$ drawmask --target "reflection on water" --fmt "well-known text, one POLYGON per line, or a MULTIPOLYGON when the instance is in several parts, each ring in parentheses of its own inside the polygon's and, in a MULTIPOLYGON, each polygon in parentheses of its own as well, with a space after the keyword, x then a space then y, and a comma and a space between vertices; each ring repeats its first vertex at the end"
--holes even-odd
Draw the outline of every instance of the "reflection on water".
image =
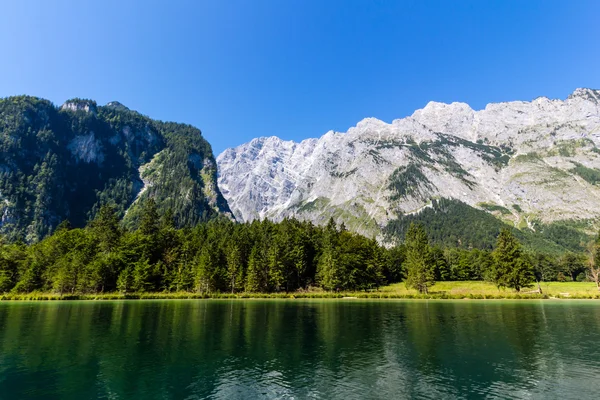
POLYGON ((96 398, 125 399, 173 399, 323 398, 327 399, 412 398, 597 398, 600 388, 600 304, 593 302, 400 301, 252 301, 199 300, 194 301, 69 302, 53 303, 0 303, 0 399, 73 399, 96 398))

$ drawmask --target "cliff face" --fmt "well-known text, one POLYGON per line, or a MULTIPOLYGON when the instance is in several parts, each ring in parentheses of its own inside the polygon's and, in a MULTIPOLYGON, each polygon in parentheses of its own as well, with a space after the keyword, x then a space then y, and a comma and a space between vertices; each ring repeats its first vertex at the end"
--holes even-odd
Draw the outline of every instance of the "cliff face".
POLYGON ((223 152, 217 159, 220 173, 219 185, 235 216, 240 220, 294 216, 323 224, 331 215, 354 231, 376 235, 389 221, 402 215, 413 214, 431 206, 431 201, 440 198, 454 199, 490 213, 508 223, 536 230, 536 225, 566 220, 595 221, 600 214, 600 90, 578 89, 565 100, 536 99, 530 102, 519 101, 486 105, 485 109, 476 112, 464 103, 446 104, 431 102, 411 116, 388 123, 372 118, 365 119, 345 133, 329 132, 317 139, 308 139, 298 143, 265 136, 223 152))
POLYGON ((217 186, 216 177, 216 165, 211 148, 198 129, 188 125, 156 121, 130 110, 116 101, 100 107, 92 100, 73 99, 58 107, 46 100, 24 96, 0 99, 0 233, 11 239, 38 240, 48 234, 63 220, 68 220, 74 226, 83 226, 105 202, 114 204, 127 225, 136 225, 140 206, 149 197, 154 198, 160 211, 172 209, 178 226, 188 226, 221 214, 230 215, 229 209, 217 186))

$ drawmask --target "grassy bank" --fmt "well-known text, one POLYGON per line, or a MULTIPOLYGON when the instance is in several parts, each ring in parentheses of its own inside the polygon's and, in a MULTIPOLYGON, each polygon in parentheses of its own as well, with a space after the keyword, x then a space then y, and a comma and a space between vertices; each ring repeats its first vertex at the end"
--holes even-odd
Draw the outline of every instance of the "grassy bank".
POLYGON ((44 293, 37 292, 21 294, 6 294, 0 295, 0 301, 15 300, 114 300, 137 299, 206 299, 210 298, 223 299, 248 299, 271 298, 275 299, 326 298, 419 299, 546 299, 550 298, 571 299, 600 299, 600 293, 593 282, 547 282, 541 283, 542 293, 527 293, 528 289, 518 293, 509 289, 499 289, 491 283, 476 281, 457 281, 455 282, 438 282, 427 295, 420 294, 414 290, 406 288, 404 284, 400 283, 382 287, 378 291, 360 292, 333 292, 319 291, 284 293, 201 293, 179 292, 137 293, 70 294, 44 293))
MULTIPOLYGON (((481 281, 442 281, 435 284, 431 289, 431 295, 446 295, 452 298, 525 298, 530 296, 548 298, 581 298, 585 299, 594 298, 600 298, 600 293, 594 282, 541 282, 542 295, 535 293, 531 293, 531 291, 537 291, 537 285, 530 288, 524 289, 518 293, 511 289, 497 288, 493 283, 481 281)), ((404 283, 397 283, 381 288, 382 292, 401 296, 406 295, 415 294, 416 291, 407 289, 404 283)))

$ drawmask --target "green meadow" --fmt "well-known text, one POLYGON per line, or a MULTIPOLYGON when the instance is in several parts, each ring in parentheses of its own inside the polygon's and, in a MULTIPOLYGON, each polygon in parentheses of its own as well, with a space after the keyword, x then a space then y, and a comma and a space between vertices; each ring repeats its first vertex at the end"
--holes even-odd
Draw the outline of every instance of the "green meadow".
POLYGON ((600 294, 594 282, 540 282, 541 295, 536 285, 518 292, 507 288, 498 288, 492 283, 481 281, 443 281, 435 283, 428 294, 423 294, 414 289, 408 289, 404 283, 397 283, 382 287, 378 290, 364 291, 326 291, 317 289, 308 291, 269 293, 252 293, 248 292, 236 293, 155 292, 127 293, 75 294, 64 294, 37 292, 18 294, 9 293, 0 296, 0 301, 15 300, 102 300, 167 299, 248 299, 256 298, 265 299, 271 298, 280 299, 320 298, 343 299, 361 298, 386 299, 600 299, 600 294))

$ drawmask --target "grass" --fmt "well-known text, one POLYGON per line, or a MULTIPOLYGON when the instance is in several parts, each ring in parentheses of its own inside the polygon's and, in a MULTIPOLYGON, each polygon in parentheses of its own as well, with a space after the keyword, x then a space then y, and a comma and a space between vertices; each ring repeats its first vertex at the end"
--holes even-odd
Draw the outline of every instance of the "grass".
POLYGON ((431 289, 429 294, 420 294, 412 289, 407 289, 403 283, 398 283, 383 287, 376 291, 358 292, 338 292, 316 291, 285 293, 209 293, 173 292, 141 293, 133 293, 127 294, 117 293, 60 295, 55 293, 47 293, 37 292, 22 294, 15 294, 9 293, 0 295, 0 301, 15 300, 117 300, 140 299, 288 299, 315 298, 325 299, 356 298, 391 299, 546 299, 550 298, 565 299, 600 299, 600 293, 593 282, 541 282, 542 294, 529 292, 535 290, 537 286, 523 290, 519 293, 509 289, 499 289, 492 283, 480 281, 449 281, 447 282, 437 282, 431 289))
MULTIPOLYGON (((523 289, 518 293, 511 289, 505 288, 497 288, 493 283, 481 281, 442 281, 435 284, 430 291, 432 295, 446 295, 455 298, 477 296, 483 298, 516 298, 534 295, 538 297, 559 298, 600 298, 600 293, 593 282, 541 282, 542 296, 536 293, 526 293, 532 291, 537 290, 537 284, 530 288, 523 289)), ((382 288, 381 291, 398 295, 409 294, 416 294, 416 291, 407 289, 403 283, 397 283, 382 288)))

